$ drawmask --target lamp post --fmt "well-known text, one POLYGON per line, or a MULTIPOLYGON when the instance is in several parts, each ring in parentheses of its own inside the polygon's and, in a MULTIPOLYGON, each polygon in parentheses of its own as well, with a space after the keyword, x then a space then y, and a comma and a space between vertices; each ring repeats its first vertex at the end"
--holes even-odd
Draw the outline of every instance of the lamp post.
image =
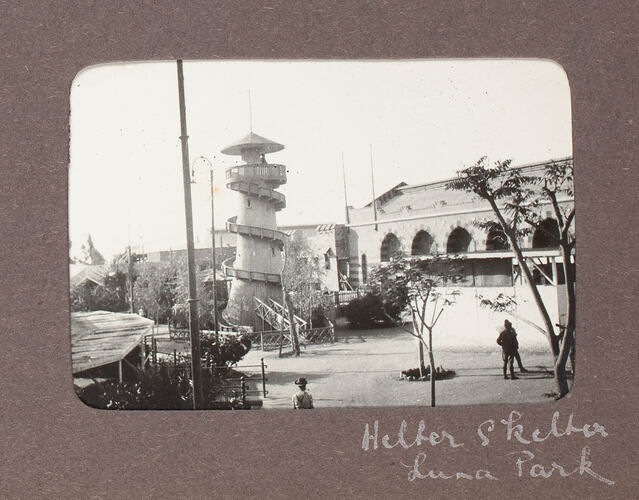
POLYGON ((193 182, 195 182, 195 171, 193 167, 196 161, 201 160, 205 161, 209 165, 210 179, 211 211, 211 239, 212 243, 211 254, 211 258, 213 278, 213 297, 214 319, 215 338, 219 359, 219 352, 220 348, 219 341, 219 326, 217 302, 217 290, 216 267, 215 232, 215 225, 214 216, 215 212, 214 205, 214 175, 212 162, 204 156, 199 156, 193 160, 192 168, 193 176, 193 182))

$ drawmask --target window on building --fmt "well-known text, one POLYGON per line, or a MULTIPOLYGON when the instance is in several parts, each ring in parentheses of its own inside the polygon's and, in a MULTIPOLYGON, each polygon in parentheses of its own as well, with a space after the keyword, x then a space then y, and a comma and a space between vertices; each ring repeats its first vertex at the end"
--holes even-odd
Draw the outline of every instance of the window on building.
POLYGON ((324 256, 325 264, 325 268, 326 270, 330 270, 331 266, 330 259, 330 255, 327 253, 325 253, 324 256))
POLYGON ((533 234, 532 245, 533 248, 555 248, 559 246, 559 229, 557 221, 552 218, 547 218, 536 228, 533 234))
POLYGON ((474 285, 481 287, 508 287, 513 285, 513 281, 512 258, 501 258, 499 259, 478 259, 473 262, 474 285))
POLYGON ((460 253, 467 252, 469 248, 472 238, 468 232, 463 228, 457 226, 450 234, 447 241, 447 245, 446 249, 447 253, 460 253))
POLYGON ((411 252, 412 255, 426 255, 430 254, 434 241, 431 235, 427 232, 423 230, 419 230, 413 239, 412 243, 411 252))
POLYGON ((399 252, 401 246, 399 240, 394 233, 387 234, 382 242, 380 252, 381 262, 389 262, 392 256, 399 252))
MULTIPOLYGON (((538 226, 533 234, 532 243, 532 248, 555 248, 559 246, 559 229, 557 221, 552 218, 547 218, 538 226)), ((534 282, 538 285, 548 285, 552 284, 548 277, 552 278, 557 269, 548 261, 543 263, 538 263, 537 267, 533 267, 532 272, 534 282)), ((558 282, 565 282, 565 277, 561 276, 556 276, 558 282)))
POLYGON ((501 228, 494 228, 489 231, 487 236, 486 243, 486 250, 490 251, 501 250, 505 250, 509 249, 509 244, 507 238, 505 234, 501 228))

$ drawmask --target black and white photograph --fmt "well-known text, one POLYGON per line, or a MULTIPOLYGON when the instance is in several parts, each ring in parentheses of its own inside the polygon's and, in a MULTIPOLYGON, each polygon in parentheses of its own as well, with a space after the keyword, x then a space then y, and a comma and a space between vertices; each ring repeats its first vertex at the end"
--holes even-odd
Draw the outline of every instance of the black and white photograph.
POLYGON ((72 371, 75 394, 90 407, 111 410, 259 410, 549 403, 567 397, 576 378, 575 219, 571 100, 568 76, 558 63, 541 59, 409 60, 244 60, 133 62, 96 65, 80 70, 70 89, 69 248, 72 371))

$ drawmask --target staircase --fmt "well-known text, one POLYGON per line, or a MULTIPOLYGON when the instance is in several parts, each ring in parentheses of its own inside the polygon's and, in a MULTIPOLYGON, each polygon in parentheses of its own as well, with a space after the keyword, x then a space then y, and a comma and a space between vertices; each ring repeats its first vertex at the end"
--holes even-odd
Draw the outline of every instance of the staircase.
MULTIPOLYGON (((254 297, 255 305, 255 313, 258 318, 269 324, 273 330, 287 330, 290 328, 290 324, 286 310, 282 305, 270 298, 267 303, 256 297, 254 297)), ((295 314, 294 319, 297 331, 307 328, 307 322, 295 314)))

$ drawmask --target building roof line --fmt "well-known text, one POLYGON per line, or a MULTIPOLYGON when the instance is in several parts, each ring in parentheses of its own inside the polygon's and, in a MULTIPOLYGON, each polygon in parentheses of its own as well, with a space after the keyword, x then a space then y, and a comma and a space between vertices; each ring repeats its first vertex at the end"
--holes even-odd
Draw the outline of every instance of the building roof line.
MULTIPOLYGON (((533 162, 515 166, 511 168, 516 170, 539 166, 545 165, 554 162, 562 162, 572 160, 572 156, 567 156, 554 159, 549 159, 549 160, 533 162)), ((406 185, 397 189, 404 191, 408 189, 447 183, 457 179, 457 177, 452 177, 444 179, 435 181, 423 182, 424 183, 406 185)))
MULTIPOLYGON (((404 217, 388 219, 379 219, 375 221, 370 221, 347 224, 344 226, 349 227, 360 227, 364 226, 402 222, 414 220, 451 216, 475 213, 491 213, 492 209, 488 206, 485 207, 472 209, 448 211, 449 212, 441 212, 433 214, 424 214, 408 217, 404 217)), ((574 198, 563 198, 558 200, 559 203, 573 202, 574 198)))

